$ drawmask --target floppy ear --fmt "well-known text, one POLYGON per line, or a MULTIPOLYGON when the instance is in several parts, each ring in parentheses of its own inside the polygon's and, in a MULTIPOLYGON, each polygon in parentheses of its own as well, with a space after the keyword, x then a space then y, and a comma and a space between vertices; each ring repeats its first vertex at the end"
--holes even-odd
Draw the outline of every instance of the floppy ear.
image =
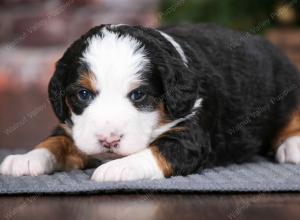
POLYGON ((67 106, 65 102, 65 85, 66 75, 62 64, 58 63, 56 65, 56 69, 49 83, 48 90, 48 94, 50 102, 54 111, 60 122, 65 122, 68 116, 68 110, 67 106))
POLYGON ((162 76, 162 80, 164 91, 163 99, 170 119, 176 119, 184 117, 189 114, 190 114, 197 98, 198 93, 198 89, 197 82, 195 75, 185 66, 181 63, 177 62, 173 62, 164 66, 159 67, 159 70, 162 76))

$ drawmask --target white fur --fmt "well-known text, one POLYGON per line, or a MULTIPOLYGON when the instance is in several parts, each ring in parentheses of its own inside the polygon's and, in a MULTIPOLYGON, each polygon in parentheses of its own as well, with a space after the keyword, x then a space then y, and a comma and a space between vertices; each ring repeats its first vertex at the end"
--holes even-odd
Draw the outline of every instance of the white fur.
POLYGON ((276 156, 277 161, 281 163, 290 163, 299 164, 300 162, 300 136, 295 136, 287 139, 280 145, 277 151, 276 156))
POLYGON ((94 172, 91 179, 99 182, 106 181, 127 181, 143 179, 160 179, 164 178, 163 172, 159 167, 155 158, 150 149, 146 149, 138 153, 128 156, 124 158, 114 160, 106 163, 98 167, 94 172))
POLYGON ((44 174, 48 174, 54 171, 57 167, 56 168, 57 163, 54 155, 51 153, 46 149, 35 149, 23 155, 11 155, 6 157, 3 161, 0 167, 0 173, 4 175, 20 176, 24 175, 35 176, 44 174))
POLYGON ((196 109, 201 107, 203 99, 201 98, 200 98, 196 100, 193 107, 193 110, 197 110, 196 109))
POLYGON ((194 104, 192 113, 182 118, 180 118, 171 122, 158 127, 153 130, 151 137, 151 141, 155 140, 157 137, 167 131, 181 122, 182 122, 194 116, 196 112, 197 109, 201 107, 202 99, 200 98, 201 99, 197 99, 194 104))
POLYGON ((152 130, 158 123, 159 119, 159 115, 158 111, 148 112, 143 112, 136 109, 127 97, 129 93, 142 82, 141 71, 146 69, 149 62, 147 58, 143 47, 140 48, 141 43, 128 35, 120 37, 104 28, 102 37, 97 36, 90 39, 86 51, 84 52, 82 60, 88 64, 96 79, 95 84, 99 93, 81 115, 72 114, 72 121, 75 123, 72 132, 75 143, 80 150, 90 155, 109 151, 101 145, 96 136, 100 134, 104 136, 114 133, 123 135, 119 147, 115 148, 111 148, 111 152, 123 155, 128 155, 139 151, 146 148, 149 143, 152 130))
POLYGON ((174 39, 174 38, 167 34, 161 31, 159 31, 161 35, 165 37, 175 48, 181 57, 185 65, 187 66, 188 62, 185 54, 182 48, 174 39))
MULTIPOLYGON (((175 48, 181 57, 185 65, 187 66, 188 62, 185 54, 182 48, 174 39, 174 38, 167 34, 162 31, 158 31, 161 35, 167 39, 175 48)), ((110 26, 110 27, 115 28, 122 26, 126 26, 128 24, 113 24, 111 25, 110 26)))
POLYGON ((116 28, 122 26, 127 26, 127 24, 111 24, 110 27, 112 28, 116 28))
MULTIPOLYGON (((87 63, 91 71, 95 76, 95 80, 94 84, 99 93, 85 109, 81 115, 72 114, 72 120, 74 124, 72 131, 72 135, 76 145, 81 151, 89 155, 93 155, 106 152, 110 152, 125 156, 135 153, 147 148, 153 139, 190 116, 175 121, 161 127, 159 125, 160 116, 158 110, 150 112, 142 111, 137 110, 128 98, 128 94, 135 88, 144 82, 141 73, 147 69, 150 62, 146 55, 146 51, 139 41, 128 35, 119 36, 103 27, 102 36, 94 36, 88 40, 88 46, 81 59, 83 62, 87 63), (98 136, 108 136, 112 133, 122 135, 119 146, 108 149, 102 146, 97 137, 98 136)), ((175 47, 182 56, 186 60, 185 56, 180 46, 169 36, 164 34, 164 35, 175 47)), ((197 108, 201 104, 201 100, 197 100, 194 107, 197 108)))

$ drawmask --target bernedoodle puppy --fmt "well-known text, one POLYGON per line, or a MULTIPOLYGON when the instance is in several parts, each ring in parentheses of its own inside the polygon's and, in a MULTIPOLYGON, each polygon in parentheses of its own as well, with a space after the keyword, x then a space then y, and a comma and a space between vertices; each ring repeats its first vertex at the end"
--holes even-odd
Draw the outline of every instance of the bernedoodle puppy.
POLYGON ((248 161, 258 154, 272 156, 280 163, 300 163, 300 83, 299 72, 282 53, 265 40, 259 37, 233 31, 210 24, 172 26, 154 29, 139 26, 117 25, 103 25, 93 28, 70 46, 56 65, 56 69, 49 85, 49 97, 54 111, 60 122, 54 132, 33 150, 23 155, 11 155, 5 158, 1 165, 1 174, 14 176, 29 175, 33 176, 52 173, 61 170, 84 169, 95 155, 107 153, 124 156, 99 166, 94 172, 91 178, 96 181, 114 181, 148 179, 158 179, 178 175, 187 175, 204 168, 248 161))

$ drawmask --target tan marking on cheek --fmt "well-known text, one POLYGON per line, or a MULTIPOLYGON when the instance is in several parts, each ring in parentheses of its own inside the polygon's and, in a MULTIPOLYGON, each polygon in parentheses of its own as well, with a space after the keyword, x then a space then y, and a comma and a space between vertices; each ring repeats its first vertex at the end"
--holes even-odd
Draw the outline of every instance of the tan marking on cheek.
POLYGON ((167 132, 171 132, 178 133, 182 132, 186 130, 186 127, 180 126, 172 128, 167 132))
POLYGON ((95 84, 96 79, 94 74, 89 72, 88 72, 81 74, 81 75, 79 79, 79 84, 83 87, 94 93, 98 92, 97 91, 95 84))
MULTIPOLYGON (((158 110, 160 119, 158 125, 158 126, 162 126, 164 125, 172 122, 167 115, 163 102, 162 104, 162 101, 159 105, 158 110)), ((158 139, 162 137, 166 137, 169 133, 175 132, 181 132, 185 130, 186 128, 182 126, 176 126, 175 124, 175 126, 171 128, 162 134, 156 139, 158 139)))
POLYGON ((88 157, 79 151, 75 146, 73 142, 70 137, 64 136, 53 136, 55 137, 50 137, 46 139, 38 145, 37 144, 36 148, 41 148, 48 149, 55 157, 59 164, 60 168, 65 170, 76 169, 81 169, 85 167, 86 166, 88 157))
POLYGON ((291 116, 289 121, 285 127, 281 130, 275 139, 273 143, 275 150, 278 148, 283 141, 292 136, 300 136, 300 110, 296 110, 291 116))
POLYGON ((151 151, 153 154, 158 164, 158 165, 162 171, 165 177, 169 177, 172 176, 173 171, 171 165, 166 159, 160 152, 157 146, 151 146, 151 151))
POLYGON ((158 111, 160 116, 159 125, 160 126, 162 126, 166 124, 171 122, 171 121, 168 116, 166 112, 166 110, 164 104, 161 102, 158 106, 158 111))
POLYGON ((174 133, 178 133, 182 132, 186 130, 186 128, 182 126, 177 126, 179 127, 175 127, 171 128, 157 137, 154 141, 155 141, 161 138, 165 138, 169 136, 167 135, 174 133))

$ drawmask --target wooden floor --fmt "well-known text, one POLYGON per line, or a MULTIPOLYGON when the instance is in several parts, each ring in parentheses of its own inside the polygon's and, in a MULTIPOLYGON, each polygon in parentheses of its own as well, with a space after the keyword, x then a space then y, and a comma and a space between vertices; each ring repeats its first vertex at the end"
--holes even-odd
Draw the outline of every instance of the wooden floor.
POLYGON ((39 219, 45 220, 68 219, 74 220, 79 219, 87 220, 94 219, 136 220, 151 219, 160 220, 164 219, 173 220, 199 220, 203 219, 207 220, 214 219, 219 220, 224 219, 231 220, 235 219, 272 220, 276 219, 285 220, 300 219, 300 194, 287 193, 279 194, 265 194, 260 193, 256 194, 188 194, 183 195, 179 194, 142 194, 112 195, 66 196, 41 196, 37 195, 29 196, 0 197, 0 219, 20 219, 24 220, 28 219, 32 220, 39 219))

